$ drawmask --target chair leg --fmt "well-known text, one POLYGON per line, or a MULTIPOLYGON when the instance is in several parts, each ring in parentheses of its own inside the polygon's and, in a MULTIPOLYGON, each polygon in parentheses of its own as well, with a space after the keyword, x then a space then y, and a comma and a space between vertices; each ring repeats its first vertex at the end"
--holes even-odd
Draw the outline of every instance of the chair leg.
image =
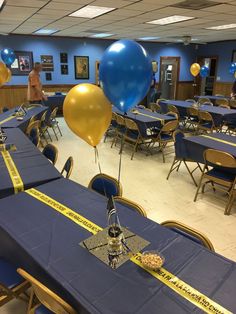
POLYGON ((54 127, 52 127, 52 129, 53 131, 57 141, 58 141, 58 138, 54 127))
POLYGON ((175 158, 177 157, 175 157, 172 164, 166 179, 168 180, 170 176, 171 173, 177 168, 178 169, 182 161, 181 161, 177 159, 175 158), (176 165, 179 161, 179 165, 176 166, 176 165))
POLYGON ((231 209, 233 205, 235 198, 234 190, 232 187, 231 190, 229 194, 228 202, 227 202, 224 214, 226 215, 230 215, 231 209))
POLYGON ((62 136, 62 134, 61 130, 59 126, 59 123, 57 121, 57 127, 61 136, 62 136))
POLYGON ((131 160, 133 160, 134 155, 136 151, 138 144, 138 142, 136 142, 134 146, 134 148, 131 156, 131 160))
POLYGON ((198 194, 199 194, 200 187, 201 187, 204 175, 204 172, 203 172, 200 179, 197 189, 194 199, 194 202, 196 202, 198 194))
MULTIPOLYGON (((185 160, 184 161, 185 167, 186 167, 190 175, 195 186, 197 187, 197 185, 196 181, 193 176, 193 175, 188 166, 185 160)), ((193 172, 195 170, 194 168, 193 172)))

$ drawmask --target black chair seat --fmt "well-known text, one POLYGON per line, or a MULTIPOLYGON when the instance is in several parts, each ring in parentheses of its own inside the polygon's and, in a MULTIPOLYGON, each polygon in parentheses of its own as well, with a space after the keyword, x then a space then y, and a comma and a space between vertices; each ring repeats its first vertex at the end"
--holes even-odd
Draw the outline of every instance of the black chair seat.
POLYGON ((35 314, 52 314, 55 312, 53 312, 48 309, 43 305, 41 305, 35 310, 35 314))
POLYGON ((4 285, 10 289, 12 289, 17 286, 24 282, 24 280, 17 272, 17 268, 2 258, 0 258, 0 282, 4 285))

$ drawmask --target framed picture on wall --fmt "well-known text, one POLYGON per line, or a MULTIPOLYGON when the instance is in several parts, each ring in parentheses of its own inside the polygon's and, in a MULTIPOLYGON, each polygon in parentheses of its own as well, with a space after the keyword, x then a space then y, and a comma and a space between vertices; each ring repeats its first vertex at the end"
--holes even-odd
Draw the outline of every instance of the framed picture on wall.
POLYGON ((52 73, 50 72, 46 72, 45 75, 46 81, 51 81, 52 79, 52 73))
POLYGON ((61 64, 61 74, 64 75, 68 75, 68 65, 66 64, 61 64))
POLYGON ((41 61, 42 67, 42 71, 54 71, 53 56, 51 55, 41 55, 41 61))
POLYGON ((236 50, 233 50, 232 53, 232 57, 231 62, 233 62, 231 63, 236 62, 236 50))
POLYGON ((75 75, 75 79, 89 79, 89 57, 87 56, 74 56, 74 61, 75 75))
POLYGON ((60 63, 68 63, 68 57, 67 53, 60 53, 60 63))
POLYGON ((20 76, 29 74, 33 67, 33 53, 28 51, 14 51, 16 58, 12 65, 11 64, 11 69, 12 75, 18 75, 20 76))
POLYGON ((100 61, 95 61, 95 81, 96 85, 100 86, 99 75, 99 71, 100 61))

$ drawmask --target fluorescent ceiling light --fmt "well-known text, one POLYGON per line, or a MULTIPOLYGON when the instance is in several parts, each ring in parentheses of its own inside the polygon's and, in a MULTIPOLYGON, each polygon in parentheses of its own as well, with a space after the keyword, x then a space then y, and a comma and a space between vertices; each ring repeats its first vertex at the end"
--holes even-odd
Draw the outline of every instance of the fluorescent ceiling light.
POLYGON ((53 34, 54 33, 58 31, 59 30, 51 29, 40 29, 36 31, 35 30, 34 34, 47 35, 53 34))
POLYGON ((107 7, 95 6, 88 5, 76 11, 71 14, 69 14, 69 16, 76 17, 89 18, 93 18, 101 15, 111 11, 115 10, 116 8, 107 7))
POLYGON ((147 22, 145 23, 153 24, 164 25, 180 22, 193 19, 196 17, 192 17, 182 16, 174 15, 172 16, 171 16, 163 18, 160 19, 147 22))
POLYGON ((5 0, 0 0, 0 11, 2 9, 5 4, 5 0))
POLYGON ((96 38, 103 38, 112 36, 115 34, 103 33, 100 33, 92 35, 89 37, 96 38))
POLYGON ((140 40, 144 40, 142 41, 148 40, 146 41, 151 40, 155 40, 161 38, 159 37, 153 37, 149 36, 151 37, 141 37, 137 39, 140 40))
POLYGON ((215 26, 206 28, 206 29, 213 30, 222 30, 227 29, 236 28, 236 24, 227 24, 225 25, 215 26))

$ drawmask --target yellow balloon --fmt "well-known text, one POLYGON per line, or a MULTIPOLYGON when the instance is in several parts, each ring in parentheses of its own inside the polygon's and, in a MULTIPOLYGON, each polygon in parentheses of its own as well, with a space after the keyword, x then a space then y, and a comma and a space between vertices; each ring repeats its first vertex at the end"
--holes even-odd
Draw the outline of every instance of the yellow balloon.
POLYGON ((104 94, 102 89, 95 85, 86 83, 77 85, 70 90, 66 97, 64 101, 63 108, 63 112, 65 120, 70 129, 78 136, 88 143, 90 145, 94 147, 98 144, 111 123, 112 111, 112 107, 110 103, 104 94))
POLYGON ((199 64, 197 63, 193 63, 190 68, 191 75, 192 74, 195 78, 199 73, 201 68, 199 64))
POLYGON ((235 71, 234 76, 236 79, 236 73, 235 71))
POLYGON ((7 81, 5 82, 10 82, 11 78, 12 78, 12 74, 9 68, 7 68, 8 76, 7 77, 7 81))
POLYGON ((0 85, 4 84, 5 83, 6 83, 8 76, 8 71, 6 70, 8 70, 6 66, 3 62, 0 62, 0 85))

